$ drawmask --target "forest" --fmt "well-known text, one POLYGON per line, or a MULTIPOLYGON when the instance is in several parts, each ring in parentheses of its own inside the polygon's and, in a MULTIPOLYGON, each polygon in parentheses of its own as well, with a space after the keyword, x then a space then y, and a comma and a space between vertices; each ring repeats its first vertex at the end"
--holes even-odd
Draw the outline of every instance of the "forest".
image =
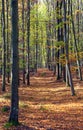
POLYGON ((83 130, 83 35, 83 0, 1 0, 0 3, 0 116, 0 130, 83 130))

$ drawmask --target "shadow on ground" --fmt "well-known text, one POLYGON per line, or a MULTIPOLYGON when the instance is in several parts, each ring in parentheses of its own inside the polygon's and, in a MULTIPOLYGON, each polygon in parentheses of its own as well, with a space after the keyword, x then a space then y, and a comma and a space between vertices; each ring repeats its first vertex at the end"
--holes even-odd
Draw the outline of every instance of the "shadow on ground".
POLYGON ((26 126, 28 125, 22 125, 22 124, 15 129, 13 130, 34 130, 36 129, 26 126))

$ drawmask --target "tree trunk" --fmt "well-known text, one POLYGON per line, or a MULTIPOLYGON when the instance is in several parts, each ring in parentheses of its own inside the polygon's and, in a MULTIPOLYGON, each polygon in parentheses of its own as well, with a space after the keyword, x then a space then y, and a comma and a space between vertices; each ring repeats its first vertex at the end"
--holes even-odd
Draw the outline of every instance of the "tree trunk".
POLYGON ((66 4, 65 0, 63 1, 64 7, 64 39, 65 45, 66 59, 66 69, 68 76, 69 80, 69 84, 70 84, 72 96, 76 95, 75 94, 73 83, 71 74, 70 67, 69 58, 68 47, 67 34, 67 30, 66 19, 67 21, 66 16, 66 4))
POLYGON ((25 48, 24 35, 25 35, 24 24, 24 0, 22 0, 22 35, 23 47, 23 84, 25 84, 25 55, 24 57, 25 50, 24 52, 25 48))
POLYGON ((7 53, 7 82, 10 83, 10 63, 9 50, 10 52, 9 47, 9 31, 8 33, 9 29, 8 31, 9 27, 9 20, 8 16, 9 12, 9 2, 10 1, 6 0, 6 8, 7 12, 6 19, 6 24, 7 28, 6 26, 7 32, 6 33, 7 41, 6 45, 7 53))
POLYGON ((18 105, 19 101, 18 92, 18 76, 19 78, 18 73, 19 68, 18 61, 18 0, 11 0, 12 15, 12 76, 11 91, 11 110, 9 120, 9 122, 12 122, 14 124, 18 124, 18 108, 19 110, 18 105))
POLYGON ((73 12, 72 7, 72 0, 71 1, 71 13, 72 25, 73 32, 74 38, 75 52, 76 50, 77 63, 79 75, 80 80, 82 80, 82 74, 80 66, 80 62, 79 51, 78 51, 76 38, 75 32, 75 28, 74 24, 72 10, 73 12))
POLYGON ((36 0, 36 56, 35 69, 37 73, 38 63, 38 0, 36 0))
POLYGON ((3 43, 2 56, 2 91, 5 91, 5 87, 6 77, 6 46, 5 33, 5 2, 6 1, 2 0, 2 29, 3 43))
POLYGON ((28 49, 27 47, 28 55, 27 59, 28 65, 27 71, 28 69, 27 78, 27 85, 30 85, 30 0, 28 0, 27 3, 27 39, 28 49))

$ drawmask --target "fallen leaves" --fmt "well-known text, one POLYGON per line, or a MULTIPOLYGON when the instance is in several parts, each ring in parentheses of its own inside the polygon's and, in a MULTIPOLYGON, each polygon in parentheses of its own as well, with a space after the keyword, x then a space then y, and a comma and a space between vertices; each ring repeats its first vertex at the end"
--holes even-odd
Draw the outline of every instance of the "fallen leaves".
MULTIPOLYGON (((31 78, 31 86, 29 87, 22 85, 19 87, 20 100, 19 105, 19 120, 21 124, 20 126, 16 127, 11 127, 10 130, 83 130, 83 87, 81 82, 79 82, 79 85, 77 80, 74 80, 74 83, 76 92, 76 96, 72 97, 70 94, 70 89, 69 87, 65 87, 65 83, 61 81, 59 82, 55 80, 55 76, 54 78, 52 72, 45 70, 45 75, 41 76, 42 70, 39 70, 39 73, 32 77, 31 78)), ((10 94, 6 95, 8 94, 1 93, 0 95, 0 116, 1 114, 0 123, 0 130, 5 130, 4 125, 8 120, 9 115, 9 111, 3 113, 1 110, 5 105, 8 106, 10 106, 10 100, 9 98, 10 94)), ((43 72, 44 74, 44 69, 43 72)))

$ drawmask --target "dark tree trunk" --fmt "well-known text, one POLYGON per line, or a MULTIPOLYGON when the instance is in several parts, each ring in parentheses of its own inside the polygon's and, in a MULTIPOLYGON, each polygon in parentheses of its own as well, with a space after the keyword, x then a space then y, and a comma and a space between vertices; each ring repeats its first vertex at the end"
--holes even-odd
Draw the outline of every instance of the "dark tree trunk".
POLYGON ((9 31, 8 33, 9 26, 9 20, 8 16, 9 12, 9 2, 10 1, 6 0, 6 9, 7 13, 6 18, 6 24, 7 28, 6 26, 7 30, 6 34, 7 40, 6 48, 7 50, 7 82, 10 83, 10 64, 8 63, 10 63, 9 50, 9 31))
POLYGON ((38 0, 36 0, 36 56, 35 69, 37 73, 38 63, 38 0))
POLYGON ((51 67, 51 39, 50 41, 51 35, 51 24, 50 15, 51 17, 50 8, 50 3, 51 2, 47 1, 47 9, 48 13, 47 11, 48 15, 48 19, 49 18, 47 23, 46 24, 46 28, 47 42, 47 66, 50 71, 51 67))
POLYGON ((2 91, 5 91, 5 87, 6 77, 6 46, 5 33, 5 2, 6 1, 2 0, 2 29, 3 43, 2 56, 2 91))
POLYGON ((25 50, 24 52, 25 48, 24 35, 25 35, 24 24, 24 0, 22 0, 22 35, 23 47, 23 82, 25 85, 25 55, 24 57, 25 50))
POLYGON ((11 110, 9 120, 9 122, 11 122, 15 124, 18 124, 18 110, 19 108, 18 109, 19 104, 18 106, 19 101, 18 92, 18 76, 19 78, 18 73, 19 68, 18 61, 18 0, 11 0, 12 15, 12 76, 11 91, 11 110))
POLYGON ((28 64, 28 68, 26 69, 28 70, 27 75, 27 85, 30 85, 30 0, 28 0, 27 3, 27 39, 28 49, 27 47, 28 55, 27 60, 28 64))
POLYGON ((81 70, 80 63, 79 51, 78 50, 76 38, 75 27, 73 19, 73 15, 72 10, 73 12, 72 7, 72 0, 71 1, 71 12, 72 22, 72 26, 74 38, 74 42, 76 54, 77 60, 78 71, 80 80, 82 80, 82 74, 81 70))
MULTIPOLYGON (((58 63, 57 61, 56 67, 56 72, 57 70, 56 75, 57 73, 56 77, 57 75, 57 80, 61 79, 60 78, 60 66, 59 61, 60 51, 58 50, 56 55, 57 57, 58 63)), ((57 41, 59 42, 61 39, 60 31, 60 27, 58 27, 57 34, 57 41)), ((60 9, 61 11, 59 1, 57 1, 57 6, 56 4, 57 10, 57 15, 60 15, 60 9)), ((60 22, 60 18, 57 17, 57 25, 59 25, 61 21, 60 22)))
MULTIPOLYGON (((66 13, 67 9, 66 11, 67 7, 66 9, 67 6, 65 0, 63 1, 64 7, 64 39, 65 45, 66 59, 66 69, 68 77, 69 82, 71 89, 72 96, 75 95, 74 87, 73 84, 71 72, 70 68, 69 57, 68 46, 68 42, 67 37, 68 39, 67 34, 67 30, 66 19, 67 21, 66 17, 66 13)), ((66 81, 66 83, 67 83, 67 82, 66 81)))

